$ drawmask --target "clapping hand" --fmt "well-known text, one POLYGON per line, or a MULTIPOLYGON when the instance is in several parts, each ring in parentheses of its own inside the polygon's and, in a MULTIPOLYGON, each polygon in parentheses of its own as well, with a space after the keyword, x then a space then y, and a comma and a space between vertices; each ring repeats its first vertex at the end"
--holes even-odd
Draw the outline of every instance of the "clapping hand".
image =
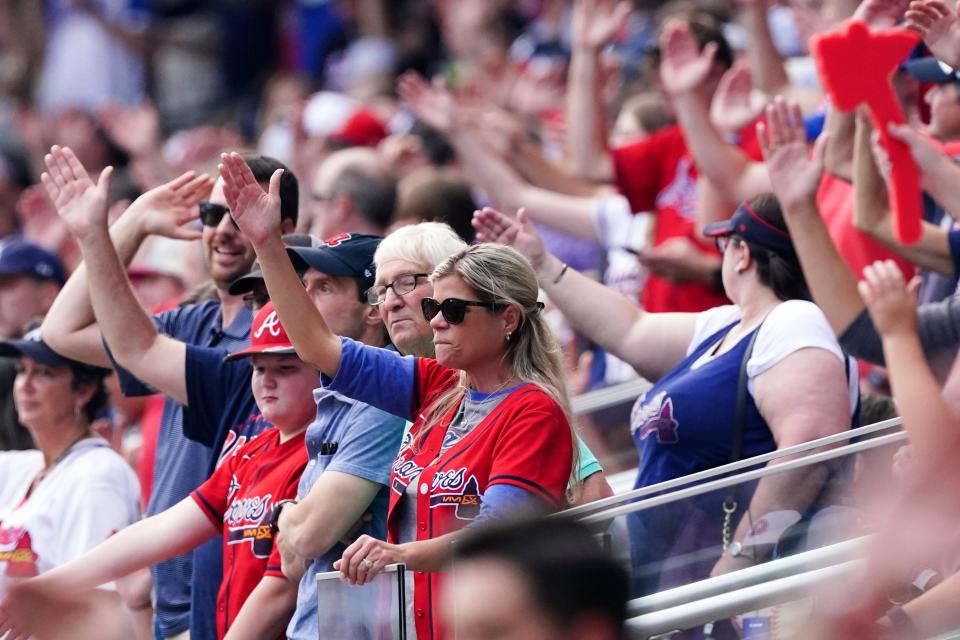
POLYGON ((93 182, 82 164, 70 148, 54 145, 44 159, 47 169, 41 176, 41 180, 58 213, 72 234, 81 242, 99 229, 106 231, 108 220, 108 195, 113 168, 108 166, 101 173, 97 182, 93 182))
POLYGON ((883 337, 916 334, 917 323, 916 292, 920 284, 920 278, 914 278, 909 284, 905 283, 903 275, 893 260, 875 262, 864 269, 863 279, 858 285, 858 290, 878 331, 883 337))
POLYGON ((798 106, 778 96, 766 109, 766 122, 758 124, 758 136, 772 187, 784 213, 788 214, 798 208, 815 202, 815 198, 823 171, 823 157, 826 141, 823 135, 818 140, 811 158, 802 116, 798 106))
POLYGON ((240 229, 255 246, 262 245, 272 239, 279 239, 281 224, 279 187, 283 169, 277 169, 270 178, 268 191, 264 191, 242 156, 236 153, 226 153, 221 155, 220 175, 223 180, 224 195, 233 218, 240 229))

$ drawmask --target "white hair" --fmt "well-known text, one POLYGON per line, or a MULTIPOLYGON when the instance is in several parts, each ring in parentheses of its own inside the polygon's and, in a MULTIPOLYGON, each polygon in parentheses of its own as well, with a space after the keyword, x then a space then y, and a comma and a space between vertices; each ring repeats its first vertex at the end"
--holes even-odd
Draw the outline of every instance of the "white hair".
POLYGON ((423 222, 396 229, 384 238, 376 250, 373 260, 377 268, 388 261, 397 259, 425 265, 431 271, 450 257, 464 251, 468 246, 447 223, 436 222, 423 222))

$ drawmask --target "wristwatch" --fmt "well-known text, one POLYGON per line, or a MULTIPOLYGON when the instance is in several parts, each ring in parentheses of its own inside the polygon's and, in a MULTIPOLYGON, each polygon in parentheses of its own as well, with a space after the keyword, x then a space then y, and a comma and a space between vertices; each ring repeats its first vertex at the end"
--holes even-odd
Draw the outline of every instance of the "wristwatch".
POLYGON ((269 522, 270 530, 272 535, 276 535, 279 530, 279 520, 283 507, 289 504, 296 504, 299 502, 295 499, 283 499, 275 504, 272 509, 269 522))

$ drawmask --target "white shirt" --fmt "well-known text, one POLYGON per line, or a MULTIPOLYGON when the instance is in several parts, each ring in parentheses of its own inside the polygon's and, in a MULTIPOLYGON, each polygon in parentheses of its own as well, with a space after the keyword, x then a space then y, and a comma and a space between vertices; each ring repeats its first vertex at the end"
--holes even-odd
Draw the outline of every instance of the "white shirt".
POLYGON ((0 599, 5 594, 12 580, 40 574, 76 558, 117 531, 140 519, 139 485, 133 470, 102 438, 90 438, 79 442, 55 465, 27 497, 29 486, 45 465, 40 451, 0 452, 0 599))

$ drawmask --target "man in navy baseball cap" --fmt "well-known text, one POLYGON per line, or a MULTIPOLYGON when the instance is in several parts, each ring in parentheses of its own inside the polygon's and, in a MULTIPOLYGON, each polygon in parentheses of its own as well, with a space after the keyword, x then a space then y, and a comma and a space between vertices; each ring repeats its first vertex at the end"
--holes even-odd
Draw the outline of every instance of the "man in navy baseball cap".
POLYGON ((373 286, 375 279, 375 268, 373 262, 373 256, 382 238, 374 235, 355 233, 342 233, 325 239, 318 247, 288 247, 287 252, 295 268, 299 271, 305 271, 309 268, 331 276, 352 278, 357 282, 360 300, 366 302, 366 290, 373 286))

